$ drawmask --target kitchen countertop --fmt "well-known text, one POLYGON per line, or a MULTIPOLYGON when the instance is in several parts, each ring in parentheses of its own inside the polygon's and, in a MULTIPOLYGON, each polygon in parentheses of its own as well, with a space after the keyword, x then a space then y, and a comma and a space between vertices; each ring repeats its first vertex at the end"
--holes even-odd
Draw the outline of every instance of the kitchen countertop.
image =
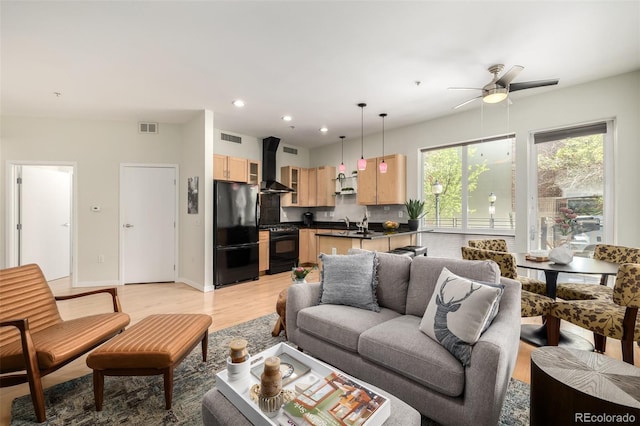
POLYGON ((365 234, 354 230, 334 229, 325 231, 317 231, 316 236, 321 237, 335 237, 340 238, 363 239, 371 240, 372 239, 389 238, 417 234, 425 231, 405 231, 401 230, 396 232, 390 232, 370 231, 365 234))

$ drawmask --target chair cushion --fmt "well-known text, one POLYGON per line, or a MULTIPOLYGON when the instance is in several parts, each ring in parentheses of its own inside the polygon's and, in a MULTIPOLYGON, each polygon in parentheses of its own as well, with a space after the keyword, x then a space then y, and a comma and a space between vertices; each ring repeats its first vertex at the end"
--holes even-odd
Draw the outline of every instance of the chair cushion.
POLYGON ((606 300, 612 303, 612 295, 613 291, 610 287, 598 284, 563 283, 557 285, 556 296, 565 300, 595 300, 593 299, 606 300))
POLYGON ((546 295, 546 283, 537 279, 518 275, 515 279, 522 284, 522 290, 541 295, 546 295))
POLYGON ((620 265, 617 275, 612 297, 614 303, 631 308, 640 308, 640 264, 635 263, 633 264, 624 264, 620 265))
POLYGON ((382 307, 379 312, 375 312, 347 306, 330 305, 326 304, 304 308, 298 312, 297 325, 302 331, 354 353, 358 351, 358 339, 363 332, 381 323, 400 316, 396 311, 382 307))
POLYGON ((469 247, 472 247, 480 249, 497 251, 502 252, 509 252, 506 240, 502 239, 488 239, 486 240, 469 240, 468 243, 469 247))
POLYGON ((361 254, 347 255, 327 255, 323 253, 319 256, 322 262, 322 278, 319 304, 331 304, 352 306, 377 312, 380 310, 376 297, 377 277, 377 269, 378 263, 375 251, 361 254))
POLYGON ((598 244, 595 249, 594 254, 594 259, 603 260, 609 262, 621 264, 626 263, 640 263, 640 248, 636 248, 604 244, 598 244))
POLYGON ((548 315, 554 302, 554 300, 548 297, 527 291, 523 290, 521 293, 521 317, 531 317, 548 315))
MULTIPOLYGON (((551 308, 551 315, 603 336, 618 339, 622 339, 623 327, 623 321, 625 313, 625 308, 617 305, 610 301, 598 300, 557 301, 551 308)), ((633 340, 640 340, 640 316, 638 316, 636 321, 633 340)))
MULTIPOLYGON (((31 334, 37 355, 39 369, 49 369, 62 364, 115 335, 127 326, 130 321, 129 315, 122 313, 104 313, 66 321, 31 334)), ((16 341, 0 348, 0 372, 7 372, 25 369, 20 342, 16 341)))
POLYGON ((383 366, 438 392, 455 398, 463 393, 465 381, 465 369, 457 359, 442 346, 427 336, 419 330, 420 317, 405 315, 382 323, 362 333, 358 346, 358 352, 363 358, 383 366))

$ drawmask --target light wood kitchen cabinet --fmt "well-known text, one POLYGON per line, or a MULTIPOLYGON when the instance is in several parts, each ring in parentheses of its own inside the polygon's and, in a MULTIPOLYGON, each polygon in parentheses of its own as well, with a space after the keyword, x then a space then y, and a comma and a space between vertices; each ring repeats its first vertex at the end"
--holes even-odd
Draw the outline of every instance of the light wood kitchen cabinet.
POLYGON ((261 178, 261 162, 256 160, 247 160, 247 168, 248 170, 247 183, 256 185, 260 184, 261 178))
POLYGON ((317 193, 317 187, 318 183, 317 176, 317 168, 312 168, 307 170, 308 174, 307 198, 308 204, 307 202, 306 206, 318 206, 317 193))
POLYGON ((364 205, 379 205, 402 204, 406 203, 406 156, 399 154, 394 154, 382 157, 367 159, 367 165, 366 170, 358 172, 358 182, 357 203, 364 205), (387 173, 379 173, 379 165, 383 157, 388 166, 387 173))
POLYGON ((300 206, 300 199, 299 195, 300 187, 300 167, 286 166, 281 167, 281 180, 283 184, 293 189, 293 192, 286 193, 281 196, 281 207, 287 207, 300 206))
POLYGON ((298 189, 299 197, 299 206, 309 206, 309 189, 310 185, 309 178, 309 169, 301 168, 299 175, 299 185, 298 189))
POLYGON ((334 179, 336 175, 336 168, 333 166, 322 166, 317 168, 317 201, 315 205, 320 206, 335 206, 335 183, 334 179))
POLYGON ((299 263, 303 264, 306 263, 317 264, 318 262, 317 255, 318 257, 317 249, 316 234, 317 230, 310 228, 301 228, 299 231, 299 263))
POLYGON ((213 165, 213 176, 215 180, 222 180, 240 182, 248 182, 248 161, 247 159, 221 155, 217 154, 214 154, 213 165))
POLYGON ((269 231, 259 231, 259 272, 266 272, 269 268, 269 231))

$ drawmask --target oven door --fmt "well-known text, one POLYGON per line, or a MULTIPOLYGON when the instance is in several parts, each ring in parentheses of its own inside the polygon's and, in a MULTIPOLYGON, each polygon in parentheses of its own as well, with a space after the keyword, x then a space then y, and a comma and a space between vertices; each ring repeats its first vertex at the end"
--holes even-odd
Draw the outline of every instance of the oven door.
POLYGON ((297 230, 293 231, 270 231, 269 262, 269 267, 268 274, 272 274, 290 271, 295 266, 299 256, 299 235, 297 230))

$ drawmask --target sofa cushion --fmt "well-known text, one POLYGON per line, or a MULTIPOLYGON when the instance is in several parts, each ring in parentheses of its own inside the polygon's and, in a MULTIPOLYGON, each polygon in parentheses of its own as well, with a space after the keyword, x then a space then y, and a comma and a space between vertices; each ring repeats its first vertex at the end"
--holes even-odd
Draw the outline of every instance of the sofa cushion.
POLYGON ((399 316, 397 312, 384 308, 377 312, 346 306, 330 305, 326 304, 304 308, 298 312, 297 325, 302 331, 350 351, 357 352, 358 348, 358 339, 363 332, 379 324, 399 316))
MULTIPOLYGON (((404 314, 406 309, 407 296, 410 274, 411 258, 407 256, 400 256, 393 254, 381 252, 377 252, 378 265, 377 274, 377 300, 380 307, 385 307, 404 314)), ((358 249, 350 249, 348 254, 355 254, 367 252, 366 250, 358 249)))
POLYGON ((435 391, 452 397, 456 397, 462 394, 465 386, 465 369, 457 359, 437 342, 427 336, 419 330, 420 317, 405 315, 390 320, 370 328, 362 333, 359 340, 358 349, 360 355, 367 360, 383 366, 435 391))
POLYGON ((447 268, 443 268, 432 297, 428 305, 419 327, 428 336, 439 342, 466 366, 470 363, 472 346, 479 338, 497 314, 499 300, 505 287, 498 284, 486 284, 458 276, 450 272, 447 268))
POLYGON ((376 272, 377 266, 376 252, 369 252, 360 254, 348 255, 329 255, 323 254, 319 256, 323 265, 320 298, 320 304, 330 304, 351 306, 378 312, 380 308, 377 302, 376 296, 377 276, 376 272))
POLYGON ((407 295, 407 302, 406 313, 412 315, 422 317, 431 298, 437 281, 443 268, 446 266, 450 271, 460 276, 479 281, 494 283, 499 283, 500 277, 500 270, 498 266, 495 262, 486 260, 465 260, 459 259, 418 256, 411 262, 410 280, 407 295))

